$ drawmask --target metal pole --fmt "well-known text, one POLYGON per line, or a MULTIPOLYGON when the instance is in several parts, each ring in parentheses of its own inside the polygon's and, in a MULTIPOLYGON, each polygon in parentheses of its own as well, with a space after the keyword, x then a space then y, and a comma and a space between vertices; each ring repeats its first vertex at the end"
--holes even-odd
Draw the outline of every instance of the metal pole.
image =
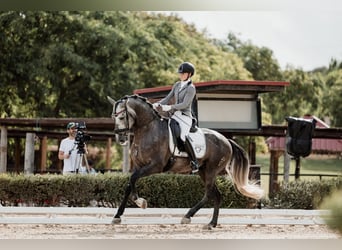
POLYGON ((295 173, 295 178, 297 181, 300 177, 300 157, 296 157, 295 160, 296 164, 295 173))

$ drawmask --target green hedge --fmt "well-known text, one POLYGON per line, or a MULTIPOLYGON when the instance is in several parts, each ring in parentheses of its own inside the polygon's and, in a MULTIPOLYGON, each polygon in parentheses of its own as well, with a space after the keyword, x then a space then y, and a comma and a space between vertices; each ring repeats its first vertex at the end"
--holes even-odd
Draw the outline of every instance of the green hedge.
MULTIPOLYGON (((129 179, 129 175, 115 173, 117 174, 81 175, 70 175, 66 176, 58 175, 10 175, 4 174, 0 175, 0 203, 5 206, 89 206, 90 202, 96 200, 97 206, 112 207, 117 207, 120 203, 124 194, 124 190, 127 185, 129 179)), ((149 207, 167 207, 172 208, 191 207, 203 198, 204 192, 204 187, 198 175, 187 175, 159 174, 147 177, 138 180, 137 185, 138 195, 146 199, 149 207)), ((222 177, 217 180, 218 187, 222 194, 222 207, 245 207, 251 205, 251 199, 246 198, 236 193, 231 183, 228 179, 222 177)), ((128 206, 136 207, 133 203, 129 203, 128 206)), ((212 206, 209 202, 208 207, 212 206)))
POLYGON ((271 208, 290 209, 318 209, 326 197, 330 195, 336 190, 342 188, 342 178, 333 178, 333 179, 318 181, 294 181, 287 184, 282 183, 278 192, 271 196, 267 202, 267 206, 271 208))
MULTIPOLYGON (((0 175, 0 203, 5 206, 88 206, 96 201, 96 206, 111 207, 118 207, 124 194, 124 190, 127 185, 130 175, 118 173, 106 173, 108 174, 90 175, 70 175, 66 176, 58 175, 12 175, 4 174, 0 175)), ((235 191, 233 186, 229 179, 220 176, 217 180, 217 185, 222 195, 222 208, 252 208, 258 206, 272 208, 313 209, 317 208, 322 202, 324 197, 330 195, 333 191, 342 187, 342 178, 325 181, 299 181, 291 182, 287 185, 281 184, 278 192, 268 199, 265 199, 258 203, 251 199, 242 196, 235 191)), ((187 208, 191 207, 201 200, 204 194, 204 187, 198 175, 157 174, 152 176, 146 177, 138 180, 137 185, 138 195, 146 199, 149 207, 187 208)), ((129 202, 128 206, 135 207, 135 204, 129 202)), ((206 207, 212 207, 212 203, 208 203, 206 207)))

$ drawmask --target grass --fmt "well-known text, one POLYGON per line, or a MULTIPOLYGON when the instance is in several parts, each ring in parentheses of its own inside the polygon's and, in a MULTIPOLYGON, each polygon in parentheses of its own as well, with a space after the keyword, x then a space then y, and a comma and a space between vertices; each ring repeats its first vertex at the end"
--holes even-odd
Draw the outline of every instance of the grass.
MULTIPOLYGON (((342 159, 340 159, 335 155, 316 155, 312 154, 305 158, 300 158, 300 174, 325 175, 342 175, 342 159)), ((265 173, 266 174, 270 173, 270 154, 257 154, 256 159, 256 164, 261 166, 260 171, 261 174, 265 173)), ((278 181, 283 181, 284 165, 284 158, 282 155, 279 159, 278 181)), ((261 187, 268 193, 269 187, 269 176, 267 175, 261 175, 261 187)), ((319 180, 320 176, 300 176, 300 180, 319 180)), ((295 174, 295 161, 291 159, 290 166, 290 174, 295 174)), ((295 176, 290 176, 289 181, 295 180, 295 176)), ((321 178, 332 178, 330 177, 323 177, 321 178)))

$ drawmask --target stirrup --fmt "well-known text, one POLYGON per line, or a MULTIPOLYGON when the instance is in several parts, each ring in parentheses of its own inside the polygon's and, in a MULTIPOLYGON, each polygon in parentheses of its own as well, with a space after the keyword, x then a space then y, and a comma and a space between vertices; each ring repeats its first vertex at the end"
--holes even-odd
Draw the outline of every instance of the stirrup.
POLYGON ((199 167, 198 162, 194 161, 190 161, 190 162, 192 169, 192 173, 197 173, 199 171, 199 167))

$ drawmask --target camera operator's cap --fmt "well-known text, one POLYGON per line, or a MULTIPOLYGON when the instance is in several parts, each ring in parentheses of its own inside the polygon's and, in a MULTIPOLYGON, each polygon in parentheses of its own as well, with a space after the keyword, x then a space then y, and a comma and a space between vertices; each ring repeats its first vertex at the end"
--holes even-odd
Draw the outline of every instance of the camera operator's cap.
POLYGON ((76 127, 76 123, 74 122, 69 122, 67 125, 67 129, 69 129, 75 127, 76 127))

